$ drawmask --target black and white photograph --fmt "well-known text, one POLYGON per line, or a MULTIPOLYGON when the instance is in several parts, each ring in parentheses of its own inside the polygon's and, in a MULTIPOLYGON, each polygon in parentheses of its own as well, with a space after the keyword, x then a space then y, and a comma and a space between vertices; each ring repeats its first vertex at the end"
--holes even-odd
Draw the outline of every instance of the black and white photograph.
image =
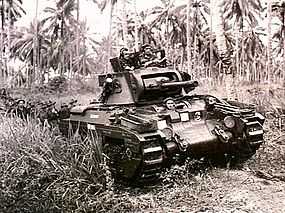
POLYGON ((0 0, 0 213, 122 213, 126 212, 169 213, 285 213, 285 0, 0 0))

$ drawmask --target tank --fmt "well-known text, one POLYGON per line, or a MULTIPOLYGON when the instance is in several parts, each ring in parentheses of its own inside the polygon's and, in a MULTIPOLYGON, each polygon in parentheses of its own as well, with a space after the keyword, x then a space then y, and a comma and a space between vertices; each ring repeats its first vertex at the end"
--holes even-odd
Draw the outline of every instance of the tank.
POLYGON ((198 82, 192 80, 188 74, 166 66, 156 67, 138 68, 132 71, 126 71, 118 69, 118 60, 111 60, 114 73, 99 75, 99 85, 103 91, 98 102, 94 102, 86 106, 77 106, 72 108, 68 116, 60 121, 60 130, 67 135, 70 130, 74 132, 78 130, 83 137, 90 133, 96 135, 104 153, 107 157, 113 176, 117 179, 130 181, 139 180, 147 180, 158 177, 162 170, 176 164, 184 162, 186 158, 191 159, 206 157, 215 158, 226 155, 248 157, 252 156, 263 142, 263 129, 264 117, 252 107, 238 102, 229 102, 210 95, 202 95, 192 94, 194 89, 198 86, 198 82))

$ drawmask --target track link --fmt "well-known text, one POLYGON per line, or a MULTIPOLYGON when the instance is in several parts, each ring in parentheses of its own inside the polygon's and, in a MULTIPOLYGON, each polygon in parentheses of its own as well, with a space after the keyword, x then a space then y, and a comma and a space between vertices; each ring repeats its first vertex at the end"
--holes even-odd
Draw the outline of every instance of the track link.
POLYGON ((140 179, 143 181, 151 180, 156 179, 159 177, 163 167, 164 155, 164 151, 161 145, 160 137, 156 136, 152 136, 147 138, 143 145, 143 158, 141 170, 140 175, 140 179))

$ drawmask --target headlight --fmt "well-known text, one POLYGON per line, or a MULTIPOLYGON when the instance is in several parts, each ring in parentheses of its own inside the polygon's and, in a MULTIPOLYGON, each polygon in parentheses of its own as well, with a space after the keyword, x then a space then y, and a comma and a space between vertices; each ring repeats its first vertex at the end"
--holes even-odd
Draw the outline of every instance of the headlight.
POLYGON ((167 127, 168 128, 163 128, 165 129, 161 130, 165 135, 167 139, 171 139, 173 136, 173 132, 171 128, 167 127))
POLYGON ((226 116, 224 119, 224 123, 225 127, 230 129, 235 127, 235 120, 233 116, 226 116))
POLYGON ((212 97, 209 97, 208 100, 208 104, 211 105, 215 104, 216 102, 216 98, 212 97))

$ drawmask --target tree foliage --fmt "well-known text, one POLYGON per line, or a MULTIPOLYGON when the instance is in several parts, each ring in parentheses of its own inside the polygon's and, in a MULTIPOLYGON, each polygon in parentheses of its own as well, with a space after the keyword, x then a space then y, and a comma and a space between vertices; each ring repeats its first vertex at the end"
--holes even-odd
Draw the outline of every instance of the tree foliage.
MULTIPOLYGON (((136 45, 134 41, 137 33, 140 45, 147 43, 151 44, 156 48, 164 47, 173 62, 178 61, 183 65, 187 60, 186 54, 187 40, 187 6, 184 2, 179 4, 171 0, 161 0, 161 4, 138 13, 130 7, 132 1, 125 1, 130 6, 127 10, 126 20, 120 15, 113 17, 112 32, 109 37, 97 42, 90 33, 85 21, 78 20, 74 17, 77 7, 76 0, 54 0, 55 6, 50 6, 44 9, 45 17, 35 22, 28 27, 20 28, 13 27, 11 31, 7 33, 8 22, 14 23, 25 14, 22 5, 22 0, 2 0, 0 4, 2 23, 2 51, 7 52, 11 51, 11 58, 18 58, 31 66, 36 59, 36 71, 34 67, 33 73, 38 72, 49 74, 50 70, 69 77, 76 75, 85 76, 103 72, 111 56, 110 50, 114 53, 114 48, 110 48, 110 44, 118 48, 123 44, 118 42, 118 36, 125 40, 123 21, 127 27, 127 33, 133 41, 128 41, 128 45, 132 48, 136 45)), ((223 20, 223 31, 229 55, 238 55, 233 62, 240 64, 241 69, 249 69, 249 72, 256 72, 256 64, 262 64, 266 67, 266 46, 263 40, 267 33, 259 24, 267 17, 262 13, 264 6, 261 1, 230 0, 230 1, 221 0, 222 4, 217 5, 224 11, 223 20), (237 39, 236 32, 241 33, 237 39)), ((219 44, 219 38, 210 31, 210 0, 192 0, 190 7, 190 44, 191 62, 198 71, 197 77, 208 77, 201 70, 208 70, 212 59, 214 67, 212 75, 217 76, 220 71, 220 66, 224 61, 218 50, 219 44), (213 43, 211 55, 211 38, 213 43)), ((285 1, 273 2, 272 9, 273 15, 278 20, 277 31, 273 33, 274 47, 274 55, 279 56, 284 56, 285 44, 285 1)), ((114 4, 122 5, 124 1, 112 0, 92 0, 102 12, 108 5, 115 10, 114 4)))

